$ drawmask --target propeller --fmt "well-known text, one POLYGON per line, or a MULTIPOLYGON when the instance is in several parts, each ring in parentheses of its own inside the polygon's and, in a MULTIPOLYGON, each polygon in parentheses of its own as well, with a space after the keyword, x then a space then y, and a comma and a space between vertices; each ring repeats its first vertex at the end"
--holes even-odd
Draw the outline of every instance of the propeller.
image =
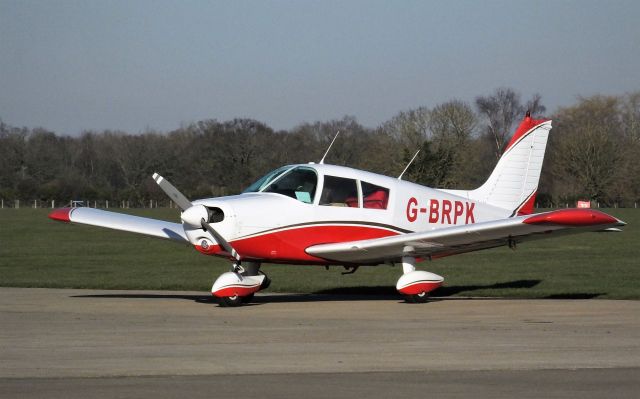
POLYGON ((153 178, 160 187, 176 204, 182 211, 185 211, 192 206, 192 203, 180 192, 168 181, 161 176, 157 173, 153 173, 153 178))
POLYGON ((220 246, 234 258, 238 263, 242 260, 238 253, 225 238, 216 231, 208 222, 211 211, 203 205, 199 204, 193 204, 167 180, 157 173, 153 173, 153 179, 159 186, 176 204, 182 210, 181 217, 182 221, 186 224, 196 228, 201 228, 209 232, 220 246))

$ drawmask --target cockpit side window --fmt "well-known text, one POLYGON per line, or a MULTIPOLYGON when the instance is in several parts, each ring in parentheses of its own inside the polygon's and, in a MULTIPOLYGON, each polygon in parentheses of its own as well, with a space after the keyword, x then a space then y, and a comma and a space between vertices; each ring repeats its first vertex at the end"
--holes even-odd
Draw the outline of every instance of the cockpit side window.
POLYGON ((317 174, 312 168, 297 167, 277 177, 260 191, 282 194, 298 200, 305 203, 312 203, 315 195, 317 183, 317 174))
POLYGON ((363 199, 363 207, 371 209, 387 209, 388 202, 389 198, 389 189, 384 187, 379 186, 369 183, 362 181, 361 183, 363 199))
POLYGON ((358 207, 358 190, 356 180, 326 175, 324 177, 324 185, 320 199, 319 205, 350 207, 358 207))

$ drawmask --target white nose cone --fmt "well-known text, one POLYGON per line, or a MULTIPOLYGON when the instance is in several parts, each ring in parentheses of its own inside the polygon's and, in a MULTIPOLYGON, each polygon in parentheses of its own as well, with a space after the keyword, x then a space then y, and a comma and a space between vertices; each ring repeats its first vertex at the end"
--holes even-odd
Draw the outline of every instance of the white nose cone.
POLYGON ((203 218, 206 222, 208 218, 208 213, 206 207, 203 205, 193 205, 185 210, 181 215, 181 218, 184 223, 194 227, 201 227, 201 221, 203 218))

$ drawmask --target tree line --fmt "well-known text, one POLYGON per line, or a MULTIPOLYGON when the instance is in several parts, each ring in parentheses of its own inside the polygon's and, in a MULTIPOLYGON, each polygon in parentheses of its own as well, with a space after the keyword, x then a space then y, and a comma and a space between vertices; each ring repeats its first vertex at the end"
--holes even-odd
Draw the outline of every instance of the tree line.
POLYGON ((0 198, 66 202, 72 199, 126 201, 138 207, 153 199, 166 204, 167 198, 150 177, 156 171, 167 178, 190 198, 237 194, 260 176, 280 165, 318 161, 338 130, 341 134, 325 162, 358 168, 393 176, 398 176, 419 148, 420 152, 404 178, 434 187, 469 189, 477 187, 488 177, 508 140, 527 110, 536 118, 542 116, 554 119, 538 193, 538 204, 542 206, 588 199, 604 205, 633 206, 640 196, 640 92, 616 96, 599 95, 578 99, 574 105, 561 108, 548 116, 539 94, 525 101, 514 89, 501 88, 486 96, 478 96, 472 104, 454 99, 431 108, 421 107, 401 112, 375 128, 364 127, 351 115, 335 120, 302 124, 289 130, 276 131, 263 123, 252 119, 204 120, 167 132, 151 132, 133 134, 117 131, 86 131, 75 137, 57 134, 44 128, 18 128, 0 121, 0 198))

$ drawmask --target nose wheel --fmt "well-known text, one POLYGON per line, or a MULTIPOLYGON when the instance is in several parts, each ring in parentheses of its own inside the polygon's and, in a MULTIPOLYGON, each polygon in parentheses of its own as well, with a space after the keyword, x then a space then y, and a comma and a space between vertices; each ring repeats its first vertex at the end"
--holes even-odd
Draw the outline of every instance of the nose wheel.
POLYGON ((233 264, 232 271, 222 274, 214 283, 211 291, 214 296, 218 297, 220 306, 225 307, 236 307, 253 300, 256 292, 265 289, 269 286, 271 281, 265 274, 260 271, 260 263, 256 262, 243 262, 242 265, 238 262, 233 264))
POLYGON ((409 295, 404 295, 404 298, 407 303, 425 303, 428 301, 429 297, 428 293, 423 291, 423 292, 417 294, 409 295))
POLYGON ((252 299, 254 294, 250 294, 250 295, 243 297, 237 295, 225 297, 220 297, 219 299, 219 303, 221 307, 235 307, 240 306, 244 301, 245 303, 245 298, 251 297, 252 299))

